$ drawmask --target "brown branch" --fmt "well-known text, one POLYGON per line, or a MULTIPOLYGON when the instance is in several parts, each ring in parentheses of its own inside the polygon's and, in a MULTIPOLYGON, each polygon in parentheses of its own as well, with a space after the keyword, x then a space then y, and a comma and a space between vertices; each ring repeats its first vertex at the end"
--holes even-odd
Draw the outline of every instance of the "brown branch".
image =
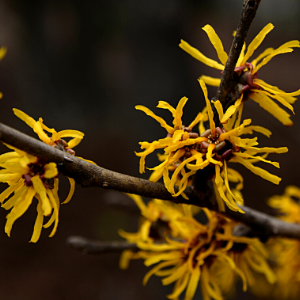
POLYGON ((245 0, 242 8, 241 15, 236 32, 236 34, 233 40, 232 44, 225 67, 224 71, 221 77, 221 82, 218 88, 217 92, 216 99, 220 101, 225 108, 226 104, 226 97, 229 92, 234 88, 235 83, 233 79, 235 67, 244 43, 247 36, 248 31, 253 20, 255 16, 261 0, 245 0))
MULTIPOLYGON (((201 207, 206 207, 212 210, 218 211, 217 205, 209 200, 213 197, 208 190, 206 193, 197 192, 190 188, 185 191, 186 195, 190 198, 186 200, 182 197, 172 197, 163 184, 150 182, 150 181, 122 174, 105 169, 87 162, 83 160, 61 151, 5 125, 0 123, 0 141, 15 147, 48 162, 53 162, 57 163, 59 171, 65 175, 74 178, 78 184, 84 187, 100 187, 108 189, 112 189, 123 192, 136 194, 147 197, 171 201, 175 203, 181 203, 190 204, 201 207)), ((238 221, 245 223, 258 232, 263 232, 270 236, 277 236, 300 239, 300 226, 295 224, 286 223, 278 219, 244 206, 242 208, 246 214, 237 213, 227 209, 224 214, 229 217, 238 221)))
POLYGON ((138 250, 138 248, 136 244, 125 242, 127 241, 105 241, 91 240, 84 237, 76 236, 71 236, 67 238, 66 243, 67 245, 72 247, 84 253, 85 254, 96 254, 111 253, 115 252, 117 253, 121 252, 125 250, 138 250))
MULTIPOLYGON (((144 179, 138 178, 112 171, 106 169, 95 165, 52 147, 38 140, 24 134, 10 127, 0 123, 0 139, 2 142, 10 145, 48 162, 56 162, 58 169, 64 175, 75 179, 75 181, 83 187, 100 187, 108 189, 112 189, 127 193, 133 193, 150 198, 154 198, 160 195, 160 198, 166 200, 175 200, 162 183, 154 183, 144 179)), ((197 199, 194 195, 193 204, 202 201, 204 206, 204 196, 199 194, 197 199)), ((176 198, 176 201, 182 202, 186 201, 182 196, 176 198)))

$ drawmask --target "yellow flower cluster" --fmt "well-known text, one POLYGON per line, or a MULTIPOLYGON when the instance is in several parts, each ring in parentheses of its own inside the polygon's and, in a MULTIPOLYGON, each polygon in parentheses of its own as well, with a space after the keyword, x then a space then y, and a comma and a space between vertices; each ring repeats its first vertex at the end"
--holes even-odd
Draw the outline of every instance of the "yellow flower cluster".
MULTIPOLYGON (((150 170, 154 170, 149 180, 156 182, 163 176, 164 183, 169 192, 175 197, 181 194, 185 197, 184 192, 189 183, 189 178, 199 170, 214 167, 213 181, 220 210, 224 210, 224 201, 231 210, 243 212, 236 204, 237 201, 240 205, 243 201, 240 193, 233 193, 229 186, 229 181, 238 182, 242 182, 241 175, 227 166, 227 162, 235 162, 243 165, 255 174, 275 184, 279 183, 281 179, 277 176, 271 174, 265 170, 252 164, 259 161, 271 164, 279 169, 279 164, 265 159, 269 153, 283 153, 288 151, 287 147, 276 148, 266 147, 262 148, 254 147, 258 145, 257 138, 241 138, 240 136, 246 134, 250 134, 256 131, 268 136, 272 135, 270 131, 260 126, 250 126, 251 119, 244 120, 241 124, 242 104, 243 95, 231 106, 224 113, 221 103, 218 101, 213 102, 217 110, 219 119, 222 125, 217 127, 214 121, 214 115, 211 104, 208 98, 207 89, 204 82, 200 78, 199 82, 205 97, 207 113, 199 113, 192 123, 187 127, 183 126, 182 121, 183 108, 188 99, 184 97, 180 100, 176 109, 164 101, 160 101, 158 107, 168 109, 172 114, 174 119, 173 123, 174 127, 169 126, 164 120, 145 107, 138 105, 136 109, 141 110, 159 122, 162 127, 166 129, 168 133, 166 137, 152 142, 140 142, 141 148, 146 150, 135 154, 140 157, 140 172, 143 173, 145 169, 145 157, 157 149, 164 149, 163 162, 150 170), (191 132, 195 125, 200 122, 199 133, 191 132), (210 129, 204 130, 203 122, 208 119, 209 121, 210 129), (170 171, 173 171, 172 177, 168 176, 170 171), (179 187, 177 192, 175 192, 175 186, 179 187), (263 156, 256 155, 264 152, 263 156)), ((239 191, 243 185, 239 185, 239 191)))
MULTIPOLYGON (((56 163, 48 163, 11 146, 5 145, 14 151, 0 155, 0 182, 8 183, 9 187, 0 194, 0 202, 3 208, 11 210, 7 217, 7 221, 5 227, 5 231, 9 237, 14 222, 25 213, 35 197, 38 201, 37 210, 38 215, 35 222, 33 234, 31 238, 31 242, 37 242, 41 233, 42 227, 47 228, 54 224, 50 237, 54 235, 58 226, 60 201, 58 196, 59 180, 59 174, 56 163), (44 217, 50 217, 47 223, 43 225, 44 217)), ((57 132, 53 128, 51 129, 46 126, 41 118, 37 121, 18 109, 14 109, 14 113, 35 131, 41 140, 49 145, 74 155, 75 153, 72 148, 79 144, 85 134, 75 130, 65 130, 57 132), (67 137, 73 138, 68 142, 61 139, 67 137), (51 133, 50 138, 46 132, 51 133)), ((75 188, 75 182, 73 178, 68 178, 70 183, 70 190, 69 194, 63 203, 68 203, 73 195, 75 188)))
MULTIPOLYGON (((272 260, 274 261, 274 271, 278 279, 275 285, 271 289, 266 282, 265 284, 266 296, 270 296, 274 299, 299 299, 300 291, 300 241, 298 240, 279 238, 274 238, 270 241, 269 246, 272 260)), ((300 224, 300 207, 299 203, 300 199, 300 188, 293 186, 287 186, 283 195, 276 195, 270 198, 268 202, 270 206, 278 211, 280 219, 292 223, 300 224)))
POLYGON ((144 277, 143 284, 146 284, 150 277, 154 275, 161 277, 163 285, 174 284, 173 292, 167 298, 176 300, 185 291, 185 300, 191 300, 200 285, 204 300, 215 299, 223 299, 222 295, 230 290, 238 278, 242 279, 244 292, 248 285, 254 285, 256 281, 256 274, 258 273, 266 277, 269 283, 273 284, 277 279, 267 263, 268 253, 263 244, 256 238, 251 238, 235 236, 233 233, 238 223, 225 218, 219 214, 206 209, 202 210, 202 218, 207 220, 203 222, 198 222, 192 213, 192 206, 178 205, 155 199, 145 205, 140 197, 135 195, 130 195, 139 207, 144 218, 137 233, 127 233, 121 230, 119 234, 131 243, 135 243, 140 250, 136 252, 129 250, 124 251, 120 260, 120 268, 127 269, 130 259, 143 259, 146 266, 154 266, 144 277))
MULTIPOLYGON (((247 62, 273 28, 273 24, 268 24, 255 38, 246 49, 245 44, 236 65, 233 88, 227 96, 229 105, 223 106, 218 99, 209 100, 206 84, 216 86, 220 85, 220 79, 201 75, 199 81, 206 103, 205 107, 188 126, 184 126, 182 121, 183 109, 188 100, 185 96, 180 100, 176 108, 164 101, 160 101, 157 107, 170 111, 173 117, 173 126, 168 125, 164 120, 145 107, 140 105, 135 107, 157 121, 167 132, 166 137, 150 142, 140 142, 142 152, 136 153, 140 158, 140 173, 145 173, 145 158, 157 149, 165 150, 158 157, 161 163, 153 169, 149 180, 156 182, 162 178, 166 189, 175 197, 181 195, 187 199, 184 191, 192 182, 193 177, 197 172, 205 181, 212 180, 219 211, 225 211, 225 203, 229 209, 243 213, 243 198, 241 192, 243 185, 243 178, 239 173, 228 166, 229 163, 239 163, 255 174, 275 184, 279 184, 282 179, 255 165, 258 162, 265 162, 279 168, 279 163, 267 160, 269 153, 286 153, 288 148, 258 147, 257 137, 244 137, 257 132, 270 138, 272 132, 261 126, 252 125, 252 119, 241 119, 245 101, 251 98, 285 125, 291 126, 292 122, 289 114, 278 105, 275 101, 294 112, 292 106, 300 92, 286 93, 278 88, 270 85, 258 78, 257 72, 276 55, 293 51, 293 47, 300 47, 299 41, 291 41, 275 49, 269 48, 251 62, 247 62), (236 187, 231 187, 232 182, 236 187)), ((207 209, 202 210, 201 223, 193 214, 191 208, 186 205, 175 205, 155 199, 145 205, 140 196, 130 195, 142 212, 143 220, 136 234, 120 231, 120 235, 138 246, 138 251, 128 250, 123 252, 120 262, 121 268, 127 268, 131 259, 143 259, 146 266, 156 265, 145 275, 144 284, 154 275, 160 276, 164 285, 174 283, 173 293, 168 295, 168 299, 178 299, 185 290, 185 300, 191 300, 200 285, 204 300, 223 299, 223 295, 230 292, 238 278, 242 279, 244 291, 248 286, 259 295, 271 293, 277 274, 278 280, 277 288, 284 290, 285 285, 296 283, 290 290, 276 294, 285 297, 297 295, 300 275, 298 271, 300 264, 299 243, 284 240, 275 243, 276 260, 278 268, 272 271, 267 261, 269 255, 267 249, 258 239, 236 235, 239 224, 207 209), (294 259, 295 263, 289 265, 287 256, 285 251, 294 259), (285 276, 289 271, 292 276, 285 276)), ((223 71, 228 58, 220 39, 210 25, 206 25, 204 29, 217 53, 220 63, 208 58, 185 42, 181 41, 180 47, 202 63, 219 70, 223 71)), ((270 203, 284 213, 287 221, 300 222, 299 206, 295 207, 295 203, 273 198, 270 203)), ((300 197, 300 189, 297 194, 294 187, 287 190, 290 201, 292 196, 300 197)))
MULTIPOLYGON (((249 98, 256 102, 263 108, 285 125, 290 126, 293 124, 288 113, 284 110, 275 102, 271 99, 274 99, 294 113, 292 105, 296 100, 295 96, 300 95, 300 90, 292 93, 287 93, 281 90, 277 87, 269 84, 258 78, 257 72, 274 57, 280 54, 292 52, 294 47, 300 47, 300 42, 295 40, 285 43, 276 49, 268 48, 264 51, 256 58, 249 63, 248 60, 263 41, 265 36, 275 27, 269 22, 253 40, 249 45, 246 52, 246 45, 244 45, 236 65, 235 71, 237 80, 236 90, 232 91, 234 95, 237 92, 244 95, 243 98, 244 101, 249 98)), ((215 49, 221 63, 206 57, 198 50, 182 40, 179 45, 182 49, 201 62, 215 69, 223 71, 228 57, 224 49, 220 39, 214 30, 210 25, 203 26, 203 28, 215 49)), ((199 77, 207 84, 214 86, 219 86, 220 82, 220 78, 214 78, 206 76, 199 77)))

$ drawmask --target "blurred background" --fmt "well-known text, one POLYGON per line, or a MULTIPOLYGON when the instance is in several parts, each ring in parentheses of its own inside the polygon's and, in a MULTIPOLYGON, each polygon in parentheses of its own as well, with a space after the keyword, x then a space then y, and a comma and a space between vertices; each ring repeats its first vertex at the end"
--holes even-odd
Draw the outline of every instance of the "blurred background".
MULTIPOLYGON (((237 25, 243 1, 239 0, 189 0, 139 1, 135 0, 89 1, 69 1, 65 0, 37 1, 0 0, 0 44, 8 48, 7 56, 0 62, 0 89, 3 93, 0 114, 2 122, 33 136, 31 129, 13 115, 12 108, 19 108, 34 118, 43 117, 45 124, 58 130, 75 128, 87 134, 81 144, 75 149, 77 155, 93 160, 100 166, 116 171, 146 178, 150 175, 149 171, 142 175, 138 173, 138 160, 133 151, 139 151, 138 141, 150 141, 165 136, 165 132, 156 121, 135 110, 134 106, 138 104, 144 105, 171 122, 170 114, 155 108, 159 100, 164 100, 175 106, 182 96, 190 98, 184 110, 183 122, 189 123, 204 106, 204 99, 196 78, 203 74, 218 77, 220 72, 209 68, 192 58, 178 47, 180 39, 184 39, 210 58, 218 59, 206 35, 201 28, 210 23, 219 35, 227 52, 230 48, 233 33, 237 25)), ((152 277, 146 287, 142 287, 142 279, 147 270, 141 261, 132 262, 129 270, 123 271, 118 268, 119 254, 107 254, 100 256, 86 256, 66 246, 65 241, 70 235, 80 235, 94 239, 111 240, 120 239, 116 231, 120 228, 133 232, 137 227, 137 216, 130 212, 116 210, 110 203, 128 201, 123 194, 98 188, 83 189, 77 184, 75 195, 69 204, 61 207, 59 228, 54 238, 47 238, 52 229, 44 229, 37 244, 29 244, 36 216, 36 203, 32 204, 27 213, 14 224, 11 239, 4 232, 6 210, 0 210, 0 281, 0 299, 11 300, 42 300, 117 299, 140 300, 165 299, 172 287, 162 287, 159 278, 152 277)), ((290 153, 279 155, 270 155, 270 160, 280 161, 281 169, 267 166, 262 166, 283 179, 279 187, 267 182, 242 167, 237 167, 245 179, 244 196, 246 205, 267 211, 265 200, 272 195, 283 193, 285 186, 292 184, 300 186, 298 171, 300 167, 298 149, 300 142, 299 101, 294 104, 296 115, 293 128, 285 128, 274 118, 260 109, 252 100, 246 103, 245 117, 251 116, 255 124, 268 127, 273 132, 272 141, 259 136, 261 146, 288 146, 290 153)), ((266 47, 278 47, 287 41, 300 38, 299 14, 300 2, 295 0, 263 0, 247 38, 247 44, 270 21, 276 28, 270 33, 254 56, 259 55, 266 47)), ((290 92, 300 89, 298 69, 300 58, 300 50, 296 49, 293 53, 276 57, 260 71, 259 76, 269 83, 290 92)), ((68 181, 62 180, 60 191, 61 200, 68 194, 68 181)), ((150 167, 158 164, 154 153, 147 160, 146 165, 150 167)), ((251 294, 242 294, 243 299, 254 299, 251 294)), ((209 88, 210 97, 215 95, 216 89, 209 88)), ((194 299, 202 299, 199 291, 194 299)), ((1 144, 1 153, 8 150, 1 144)), ((236 299, 242 297, 238 289, 236 299)))

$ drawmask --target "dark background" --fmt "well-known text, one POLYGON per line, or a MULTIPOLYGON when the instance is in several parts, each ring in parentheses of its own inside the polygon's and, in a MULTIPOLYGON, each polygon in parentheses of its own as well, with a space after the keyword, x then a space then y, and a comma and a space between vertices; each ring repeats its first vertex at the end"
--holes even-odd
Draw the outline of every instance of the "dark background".
MULTIPOLYGON (((151 174, 138 174, 138 160, 133 151, 139 151, 138 141, 150 141, 165 136, 165 132, 156 121, 135 110, 134 106, 138 104, 144 105, 171 122, 170 116, 162 110, 155 108, 159 100, 164 100, 175 106, 182 96, 187 96, 189 100, 184 110, 184 122, 189 123, 204 106, 204 99, 196 78, 203 74, 219 77, 219 71, 211 69, 192 58, 178 47, 180 39, 184 39, 209 57, 217 58, 214 50, 201 28, 210 23, 219 35, 228 53, 231 44, 232 33, 236 28, 243 1, 234 0, 188 1, 179 0, 151 1, 123 0, 101 1, 34 1, 0 0, 0 44, 8 47, 7 55, 0 63, 0 91, 4 93, 0 111, 1 121, 33 136, 31 129, 13 115, 12 108, 17 107, 35 118, 43 117, 45 124, 58 130, 75 128, 87 134, 81 144, 75 149, 77 155, 93 160, 101 166, 119 172, 146 178, 151 174)), ((11 239, 4 234, 6 210, 0 210, 0 273, 0 299, 11 300, 124 299, 141 300, 164 299, 172 287, 162 287, 159 279, 154 276, 144 288, 141 280, 147 271, 141 261, 132 263, 129 270, 123 271, 118 268, 119 254, 106 254, 102 256, 84 256, 64 244, 69 235, 82 235, 90 238, 108 240, 120 239, 116 231, 120 228, 130 231, 136 230, 137 216, 114 209, 108 204, 113 201, 126 201, 126 196, 116 192, 93 188, 84 189, 77 185, 75 194, 70 203, 61 207, 58 233, 52 238, 47 238, 52 229, 44 229, 38 244, 29 244, 36 215, 36 202, 32 205, 27 213, 14 224, 11 239)), ((273 133, 272 141, 259 136, 262 146, 289 146, 289 153, 280 155, 270 155, 269 159, 281 162, 281 170, 270 166, 263 167, 283 178, 281 184, 277 186, 263 180, 242 167, 237 168, 245 177, 244 198, 247 205, 266 210, 265 200, 274 193, 282 193, 285 186, 291 184, 300 185, 298 171, 300 167, 298 149, 300 143, 298 118, 293 116, 293 128, 286 128, 251 101, 246 104, 245 117, 251 116, 255 124, 268 127, 273 133)), ((267 47, 277 47, 290 40, 300 39, 299 15, 300 1, 263 0, 247 39, 247 45, 267 23, 271 22, 276 26, 253 57, 255 57, 267 47)), ((260 71, 259 76, 269 83, 291 92, 300 88, 298 69, 300 58, 300 50, 296 49, 294 53, 278 56, 260 71)), ((67 194, 68 182, 62 180, 60 194, 62 200, 67 194)), ((154 154, 146 160, 147 167, 154 166, 157 162, 154 154)), ((243 295, 243 299, 254 299, 251 294, 243 295)), ((210 97, 214 96, 215 88, 209 88, 210 97)), ((300 103, 296 102, 294 106, 297 115, 300 103)), ((1 152, 7 151, 1 145, 1 152)), ((198 291, 196 299, 201 297, 198 291)))

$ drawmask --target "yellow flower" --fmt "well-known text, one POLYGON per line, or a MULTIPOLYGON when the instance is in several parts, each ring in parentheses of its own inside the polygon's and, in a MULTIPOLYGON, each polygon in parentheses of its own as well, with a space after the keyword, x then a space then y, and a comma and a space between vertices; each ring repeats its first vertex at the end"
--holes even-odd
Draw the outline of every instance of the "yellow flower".
MULTIPOLYGON (((251 123, 251 119, 244 120, 240 125, 243 104, 239 104, 242 100, 243 95, 237 100, 235 104, 229 107, 224 114, 221 103, 218 101, 213 102, 217 110, 222 127, 216 127, 214 121, 214 114, 208 96, 207 90, 204 82, 200 78, 199 82, 204 94, 207 106, 206 106, 210 128, 202 133, 200 130, 201 136, 207 136, 207 141, 201 143, 200 152, 205 157, 204 164, 210 164, 215 166, 215 175, 213 179, 216 195, 220 209, 223 210, 222 199, 231 210, 243 212, 234 202, 242 202, 242 198, 230 191, 228 179, 229 173, 227 165, 228 162, 235 162, 243 165, 255 174, 275 184, 279 184, 281 179, 277 176, 271 174, 265 170, 253 165, 254 162, 262 161, 271 164, 279 169, 279 164, 265 159, 269 153, 283 153, 288 151, 287 147, 275 148, 266 147, 260 148, 255 147, 258 143, 256 138, 239 138, 244 134, 252 134, 253 130, 268 136, 272 135, 270 131, 260 126, 249 126, 251 123), (262 156, 257 156, 258 153, 266 153, 262 156)), ((187 168, 198 171, 198 167, 203 168, 197 164, 187 164, 187 168)), ((238 181, 242 181, 240 178, 238 181)))
MULTIPOLYGON (((269 292, 274 299, 299 299, 300 291, 300 244, 299 240, 279 238, 273 238, 268 245, 273 256, 274 266, 274 271, 278 279, 276 285, 269 292)), ((283 195, 277 195, 273 196, 268 200, 268 204, 279 212, 279 218, 287 222, 300 224, 300 208, 299 204, 300 196, 300 188, 293 186, 287 186, 283 195)))
POLYGON ((243 290, 246 291, 248 286, 254 286, 256 283, 256 273, 263 274, 268 282, 272 284, 276 282, 276 277, 274 273, 271 269, 267 261, 269 257, 269 253, 266 248, 264 244, 260 242, 258 238, 250 238, 241 236, 237 236, 233 235, 233 231, 235 227, 239 225, 236 222, 227 220, 227 222, 222 226, 223 232, 216 233, 216 239, 219 241, 227 241, 227 243, 233 243, 231 247, 228 252, 228 256, 235 262, 236 266, 235 272, 238 273, 243 281, 243 290))
POLYGON ((242 188, 242 184, 238 184, 237 193, 230 190, 229 181, 238 183, 242 183, 243 179, 239 173, 228 168, 227 161, 240 163, 257 175, 275 184, 279 184, 281 179, 277 176, 271 174, 265 170, 255 166, 252 164, 258 161, 269 163, 278 168, 280 164, 264 159, 270 153, 283 153, 288 151, 287 147, 277 148, 257 148, 257 138, 239 138, 244 134, 252 134, 254 130, 268 136, 272 135, 270 131, 260 126, 248 126, 252 123, 250 119, 244 120, 241 125, 241 118, 243 107, 242 101, 243 93, 233 106, 230 106, 224 114, 221 103, 218 101, 214 102, 222 127, 216 127, 214 120, 214 114, 208 96, 207 90, 204 82, 200 79, 199 81, 205 97, 206 104, 207 118, 205 113, 199 113, 195 119, 188 127, 184 127, 181 120, 182 114, 182 109, 188 98, 181 98, 176 110, 166 102, 160 101, 158 107, 168 109, 172 114, 174 118, 174 128, 170 126, 161 118, 157 116, 150 110, 142 106, 136 106, 136 109, 141 110, 158 121, 168 132, 167 137, 151 143, 145 142, 140 142, 141 148, 146 150, 144 152, 136 153, 136 155, 141 157, 140 162, 140 172, 143 173, 145 168, 145 157, 157 149, 164 149, 164 155, 160 155, 161 164, 151 169, 154 171, 149 179, 155 182, 163 177, 164 183, 169 192, 175 197, 181 194, 185 197, 184 191, 189 183, 189 178, 201 169, 214 167, 214 172, 213 182, 220 211, 224 211, 224 201, 231 210, 243 212, 236 204, 236 202, 242 204, 243 200, 239 192, 242 188), (190 130, 200 121, 200 136, 190 130), (211 128, 205 131, 203 123, 207 119, 211 128), (173 171, 172 178, 169 177, 169 171, 173 171), (258 153, 266 153, 262 156, 257 156, 258 153), (175 186, 179 187, 178 192, 175 192, 175 186))
POLYGON ((183 126, 182 121, 183 108, 188 99, 184 96, 179 102, 176 109, 166 102, 164 101, 160 101, 157 107, 169 110, 172 114, 174 119, 173 122, 174 127, 169 126, 163 119, 155 115, 152 111, 145 107, 140 105, 136 106, 135 108, 144 112, 156 120, 167 132, 167 137, 151 143, 147 142, 140 142, 141 148, 146 150, 143 152, 136 153, 136 155, 140 157, 140 167, 139 169, 140 173, 144 173, 145 169, 145 157, 157 149, 164 149, 163 162, 155 168, 149 169, 155 171, 150 178, 150 180, 155 182, 163 176, 164 182, 166 187, 173 196, 176 196, 183 193, 188 184, 188 178, 196 172, 192 171, 186 173, 183 167, 186 163, 190 161, 190 157, 194 147, 197 143, 208 140, 206 137, 199 137, 197 133, 191 132, 193 128, 202 118, 202 114, 200 112, 188 127, 183 126), (174 187, 175 184, 179 186, 179 192, 175 194, 174 187), (174 171, 172 179, 169 178, 169 170, 174 171), (185 158, 187 158, 184 164, 180 163, 185 158), (179 175, 181 177, 178 181, 179 175))
POLYGON ((14 108, 13 110, 16 116, 25 122, 29 126, 30 126, 43 142, 49 145, 59 149, 67 152, 73 155, 75 155, 73 148, 79 144, 84 137, 84 133, 76 130, 63 130, 58 132, 53 128, 49 128, 43 123, 43 119, 41 118, 37 121, 36 121, 25 113, 20 110, 14 108), (61 138, 72 137, 72 139, 68 143, 61 138), (46 132, 47 132, 53 135, 50 138, 46 132))
POLYGON ((166 233, 171 234, 175 238, 182 235, 182 232, 188 230, 188 226, 179 221, 183 216, 192 216, 193 212, 198 210, 196 208, 189 205, 177 205, 170 202, 154 199, 146 204, 143 202, 142 197, 134 194, 127 194, 136 204, 140 208, 142 219, 140 223, 139 231, 136 233, 128 233, 122 230, 118 231, 120 235, 132 243, 142 241, 146 243, 153 243, 154 241, 163 240, 166 233))
MULTIPOLYGON (((0 182, 8 183, 9 187, 0 194, 0 202, 7 211, 12 208, 11 212, 7 215, 7 221, 5 227, 5 231, 9 237, 14 222, 25 213, 35 197, 38 201, 37 211, 38 215, 34 227, 33 234, 31 238, 31 242, 37 242, 40 236, 42 227, 49 228, 54 222, 54 226, 50 236, 51 237, 55 234, 59 220, 58 215, 59 210, 58 185, 58 178, 59 173, 55 163, 47 163, 37 158, 15 148, 12 148, 16 151, 6 153, 0 156, 0 182), (43 224, 44 216, 51 216, 49 220, 44 226, 43 224)), ((73 191, 71 190, 65 202, 68 202, 72 196, 73 191)))
POLYGON ((257 239, 233 236, 232 231, 237 224, 214 212, 203 208, 207 221, 203 224, 197 221, 185 205, 178 207, 171 205, 172 210, 166 209, 164 202, 158 199, 154 221, 153 214, 148 214, 151 209, 151 202, 146 206, 139 197, 135 200, 146 220, 141 224, 137 235, 120 232, 130 243, 135 243, 140 250, 136 252, 129 250, 124 251, 120 260, 120 268, 127 268, 131 259, 143 259, 146 266, 156 265, 144 276, 143 285, 147 282, 152 275, 163 277, 162 282, 164 286, 174 283, 173 291, 167 298, 176 300, 185 290, 185 300, 192 300, 199 285, 204 299, 223 299, 222 295, 236 282, 236 276, 241 277, 244 283, 244 290, 246 290, 248 280, 254 279, 254 271, 265 275, 270 282, 274 282, 274 276, 266 261, 266 252, 261 242, 257 239), (144 231, 144 223, 150 222, 148 229, 144 231), (154 234, 161 231, 165 234, 154 234), (228 270, 225 274, 223 269, 228 270), (140 234, 143 230, 144 235, 140 234))
MULTIPOLYGON (((50 236, 51 237, 55 234, 58 224, 59 217, 58 217, 60 202, 57 194, 59 181, 58 179, 59 173, 55 163, 47 163, 42 160, 30 155, 11 146, 6 145, 15 151, 7 153, 0 156, 0 182, 4 182, 9 184, 8 188, 0 194, 0 202, 5 209, 12 209, 7 218, 7 222, 5 228, 5 232, 10 236, 12 226, 16 219, 23 215, 32 202, 34 197, 38 200, 37 210, 38 214, 35 224, 31 242, 37 242, 40 236, 42 227, 49 228, 54 222, 54 226, 50 236), (51 216, 49 221, 43 225, 44 216, 51 216)), ((49 145, 74 155, 76 154, 72 148, 79 144, 84 135, 82 132, 74 130, 65 130, 57 132, 52 127, 51 129, 44 125, 42 118, 37 121, 18 109, 14 109, 14 113, 35 131, 41 140, 49 145), (70 137, 72 138, 68 143, 61 138, 70 137), (51 133, 50 138, 46 132, 51 133)), ((68 203, 71 199, 75 190, 75 182, 73 178, 68 178, 70 183, 70 190, 66 200, 62 203, 68 203)))
POLYGON ((271 197, 268 201, 269 206, 270 206, 274 208, 279 211, 281 219, 287 222, 296 223, 300 224, 300 208, 299 204, 300 196, 300 188, 299 188, 295 186, 287 186, 283 195, 275 195, 271 197), (297 199, 297 203, 295 200, 293 199, 297 199))
MULTIPOLYGON (((236 88, 239 93, 244 95, 243 100, 250 98, 259 104, 262 108, 266 110, 286 126, 290 126, 293 124, 288 113, 284 110, 275 102, 271 98, 276 100, 294 113, 292 105, 296 100, 295 96, 300 95, 300 90, 292 93, 287 93, 274 86, 270 85, 258 78, 257 72, 273 58, 274 56, 285 53, 292 52, 294 47, 300 47, 300 42, 296 40, 288 42, 276 49, 270 48, 267 49, 256 58, 249 63, 248 60, 263 41, 265 37, 274 27, 270 22, 261 31, 248 46, 246 53, 245 52, 246 45, 245 44, 242 50, 235 69, 237 81, 236 82, 236 88)), ((228 57, 226 52, 224 50, 221 40, 210 25, 207 25, 202 28, 207 34, 217 53, 220 63, 206 57, 199 51, 191 46, 186 42, 182 40, 179 46, 185 51, 198 60, 207 65, 213 68, 223 71, 228 57)), ((220 82, 220 78, 214 78, 207 76, 201 76, 201 79, 207 84, 215 86, 219 86, 220 82)), ((235 95, 236 90, 231 92, 235 95)))

